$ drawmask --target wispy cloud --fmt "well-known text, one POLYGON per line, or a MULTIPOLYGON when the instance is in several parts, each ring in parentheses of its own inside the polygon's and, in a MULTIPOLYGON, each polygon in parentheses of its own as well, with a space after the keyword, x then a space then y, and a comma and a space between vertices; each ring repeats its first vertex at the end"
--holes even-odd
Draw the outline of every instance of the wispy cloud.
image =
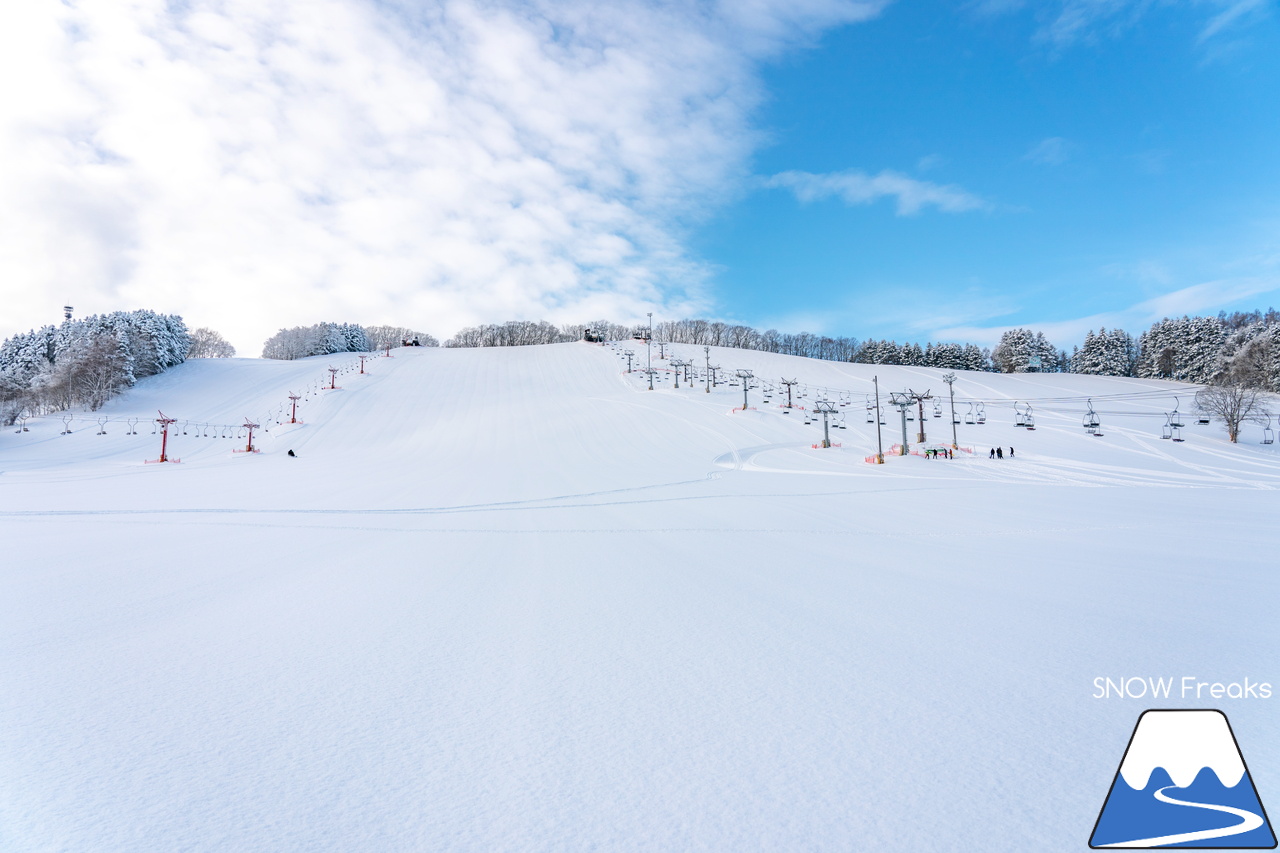
POLYGON ((1135 281, 1143 284, 1170 285, 1174 279, 1173 273, 1166 264, 1156 261, 1147 260, 1129 263, 1116 263, 1105 265, 1101 270, 1104 274, 1117 279, 1135 281))
POLYGON ((1151 10, 1161 7, 1203 8, 1208 10, 1209 17, 1200 32, 1198 41, 1203 43, 1223 32, 1256 22, 1270 13, 1273 0, 1198 0, 1193 3, 1178 4, 1169 0, 1054 0, 1039 4, 1028 4, 1022 0, 972 0, 965 8, 979 17, 993 17, 1021 12, 1030 6, 1040 22, 1035 31, 1035 40, 1060 49, 1082 42, 1087 43, 1120 36, 1141 21, 1151 10))
POLYGON ((1072 155, 1074 144, 1061 137, 1051 137, 1042 140, 1034 146, 1023 156, 1023 160, 1040 165, 1057 166, 1066 162, 1072 155))
POLYGON ((1167 292, 1118 310, 1058 321, 1029 321, 1010 324, 977 324, 936 329, 933 333, 935 339, 952 340, 970 340, 988 345, 995 344, 1004 331, 1015 326, 1024 326, 1043 331, 1051 342, 1066 348, 1082 340, 1088 331, 1103 328, 1123 328, 1136 336, 1161 318, 1218 312, 1244 300, 1268 294, 1280 295, 1280 277, 1264 276, 1213 280, 1167 292))
POLYGON ((917 161, 916 170, 923 173, 935 170, 945 164, 946 160, 942 155, 934 153, 922 157, 917 161))
POLYGON ((1126 29, 1142 17, 1152 4, 1152 0, 1064 0, 1048 22, 1039 31, 1036 37, 1061 48, 1078 40, 1096 37, 1100 32, 1109 35, 1115 35, 1126 29))
POLYGON ((835 173, 819 174, 797 171, 788 171, 774 175, 765 181, 766 186, 790 190, 801 202, 807 203, 835 196, 850 205, 870 204, 883 199, 895 200, 897 214, 905 216, 914 215, 927 207, 934 207, 942 211, 952 213, 992 209, 991 203, 955 185, 942 185, 916 179, 888 170, 872 175, 854 170, 835 173))
POLYGON ((992 17, 1011 13, 1022 9, 1026 4, 1026 0, 974 0, 965 7, 977 15, 992 17))
POLYGON ((1271 0, 1219 0, 1214 4, 1225 7, 1208 21, 1200 33, 1199 40, 1204 42, 1229 29, 1259 20, 1271 12, 1271 0))
POLYGON ((563 320, 603 315, 625 319, 649 309, 678 314, 700 311, 708 269, 684 248, 685 226, 719 203, 743 176, 755 140, 749 119, 760 98, 757 66, 764 58, 813 40, 824 28, 874 16, 882 4, 841 0, 763 0, 709 5, 587 0, 387 0, 314 0, 303 5, 277 0, 132 0, 122 3, 16 3, 0 33, 0 73, 8 80, 0 126, 0 292, 6 307, 0 335, 53 318, 65 301, 81 312, 140 307, 183 313, 192 323, 215 326, 249 352, 280 325, 330 319, 402 323, 445 334, 464 324, 520 316, 563 320))

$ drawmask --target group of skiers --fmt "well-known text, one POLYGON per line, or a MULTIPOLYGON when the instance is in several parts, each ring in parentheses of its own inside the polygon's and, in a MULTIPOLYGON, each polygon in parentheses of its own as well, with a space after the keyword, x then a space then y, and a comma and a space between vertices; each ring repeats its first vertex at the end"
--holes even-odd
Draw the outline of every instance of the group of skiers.
MULTIPOLYGON (((1003 459, 1004 457, 1003 448, 998 447, 990 449, 989 458, 992 459, 1003 459)), ((1009 458, 1014 458, 1014 448, 1010 447, 1009 446, 1008 453, 1009 458)))
POLYGON ((938 458, 953 459, 953 450, 946 448, 927 448, 924 453, 926 459, 936 459, 938 458))

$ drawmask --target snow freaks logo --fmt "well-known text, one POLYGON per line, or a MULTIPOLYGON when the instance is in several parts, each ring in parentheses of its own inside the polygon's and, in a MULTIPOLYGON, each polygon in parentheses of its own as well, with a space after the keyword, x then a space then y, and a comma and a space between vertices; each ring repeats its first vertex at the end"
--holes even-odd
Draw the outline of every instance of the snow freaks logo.
POLYGON ((1098 818, 1089 844, 1090 848, 1161 848, 1274 849, 1277 841, 1225 714, 1217 710, 1147 710, 1140 716, 1098 818))

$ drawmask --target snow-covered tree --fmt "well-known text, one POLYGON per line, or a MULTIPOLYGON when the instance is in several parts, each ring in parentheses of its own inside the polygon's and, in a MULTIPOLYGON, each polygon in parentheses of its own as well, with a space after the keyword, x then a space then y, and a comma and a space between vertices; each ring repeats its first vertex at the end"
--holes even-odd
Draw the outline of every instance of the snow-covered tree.
POLYGON ((356 324, 321 323, 311 326, 282 329, 264 343, 262 358, 287 360, 345 352, 368 352, 374 349, 363 327, 356 324))
POLYGON ((1221 356, 1226 334, 1221 319, 1210 317, 1184 317, 1175 319, 1164 319, 1156 323, 1139 337, 1136 375, 1143 378, 1162 378, 1204 384, 1212 381, 1221 371, 1221 356))
POLYGON ((1047 341, 1043 333, 1024 328, 1016 328, 1005 331, 991 356, 998 370, 1005 373, 1022 372, 1035 369, 1041 372, 1051 372, 1059 370, 1059 356, 1057 348, 1047 341), (1032 359, 1037 357, 1041 360, 1038 368, 1031 368, 1032 359))
POLYGON ((1098 333, 1088 332, 1084 343, 1070 359, 1070 369, 1077 373, 1108 376, 1132 376, 1136 352, 1136 346, 1131 336, 1122 329, 1107 330, 1104 326, 1098 333))
POLYGON ((181 317, 142 310, 91 316, 15 335, 0 344, 0 394, 5 402, 1 414, 10 423, 16 413, 24 409, 34 414, 79 406, 96 409, 121 390, 144 377, 158 373, 184 361, 190 346, 190 338, 181 317))

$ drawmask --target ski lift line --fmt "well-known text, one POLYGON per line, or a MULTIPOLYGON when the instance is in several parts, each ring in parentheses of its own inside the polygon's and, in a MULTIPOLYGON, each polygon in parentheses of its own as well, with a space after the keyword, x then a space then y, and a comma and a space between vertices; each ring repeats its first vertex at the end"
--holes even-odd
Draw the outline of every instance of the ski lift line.
MULTIPOLYGON (((27 415, 23 417, 15 417, 15 421, 57 421, 64 424, 64 434, 68 434, 72 424, 97 425, 102 428, 110 424, 121 424, 127 427, 125 435, 137 434, 136 425, 144 419, 133 415, 104 416, 91 414, 59 413, 53 413, 44 415, 27 415)), ((217 433, 216 437, 228 437, 225 432, 243 427, 241 423, 222 423, 193 421, 189 419, 182 419, 184 434, 192 425, 199 437, 203 428, 203 437, 208 435, 207 430, 212 429, 217 433)), ((348 366, 348 370, 355 369, 355 362, 348 366)), ((280 412, 288 404, 280 404, 280 412)), ((258 420, 272 420, 270 416, 258 420)))

